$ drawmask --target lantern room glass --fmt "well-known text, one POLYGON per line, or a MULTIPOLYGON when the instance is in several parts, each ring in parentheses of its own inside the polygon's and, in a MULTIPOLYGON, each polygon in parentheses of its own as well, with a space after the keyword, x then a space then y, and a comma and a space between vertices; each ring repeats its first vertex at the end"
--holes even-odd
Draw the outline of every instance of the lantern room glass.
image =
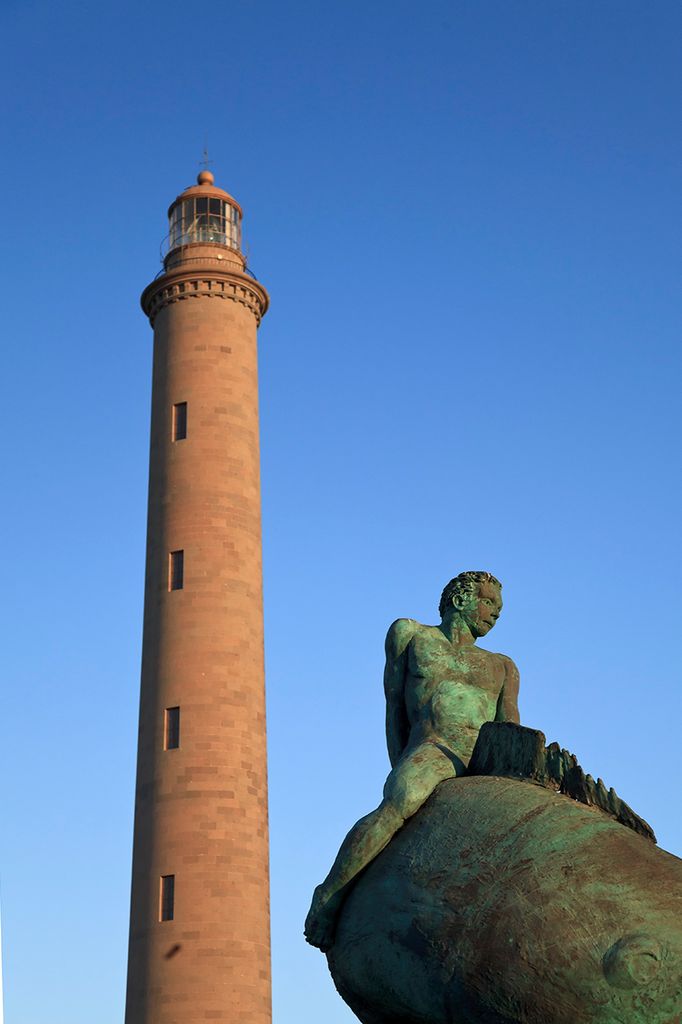
POLYGON ((240 212, 230 204, 219 198, 191 197, 176 204, 171 211, 169 241, 169 249, 193 243, 214 243, 240 250, 240 212))

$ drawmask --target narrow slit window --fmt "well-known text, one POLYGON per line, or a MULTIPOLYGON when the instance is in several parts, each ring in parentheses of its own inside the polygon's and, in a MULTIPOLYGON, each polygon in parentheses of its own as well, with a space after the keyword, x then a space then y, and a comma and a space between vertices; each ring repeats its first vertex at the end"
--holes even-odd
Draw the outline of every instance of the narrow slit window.
POLYGON ((180 707, 171 707, 165 709, 164 732, 164 750, 178 749, 180 745, 180 707))
POLYGON ((170 551, 169 558, 168 588, 170 591, 183 589, 184 585, 184 550, 170 551))
POLYGON ((187 438, 187 402, 173 404, 172 417, 172 441, 178 441, 183 440, 187 438))
POLYGON ((160 921, 170 921, 174 919, 174 901, 175 879, 174 875, 161 876, 159 917, 160 921))

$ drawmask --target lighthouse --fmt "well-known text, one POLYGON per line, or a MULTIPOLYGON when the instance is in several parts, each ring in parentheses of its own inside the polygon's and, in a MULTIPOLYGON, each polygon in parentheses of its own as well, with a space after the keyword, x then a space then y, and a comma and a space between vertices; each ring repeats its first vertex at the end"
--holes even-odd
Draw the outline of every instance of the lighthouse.
POLYGON ((266 740, 264 684, 257 366, 257 329, 268 306, 268 294, 248 271, 242 251, 242 210, 237 200, 215 185, 212 173, 206 170, 171 203, 163 270, 142 293, 141 305, 153 328, 154 343, 145 591, 126 1014, 125 1024, 267 1024, 271 1021, 266 740))

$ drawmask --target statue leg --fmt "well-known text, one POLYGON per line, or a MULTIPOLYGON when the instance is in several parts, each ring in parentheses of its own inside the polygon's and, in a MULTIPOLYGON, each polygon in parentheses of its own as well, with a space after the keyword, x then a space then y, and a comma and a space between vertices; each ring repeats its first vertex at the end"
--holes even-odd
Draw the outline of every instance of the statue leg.
POLYGON ((391 772, 384 788, 384 798, 379 807, 356 823, 344 840, 332 868, 324 882, 316 888, 305 925, 305 934, 308 942, 325 951, 332 946, 337 916, 346 893, 354 878, 381 852, 405 821, 419 809, 440 782, 460 774, 464 766, 456 757, 450 757, 439 747, 430 743, 425 743, 406 753, 391 772))

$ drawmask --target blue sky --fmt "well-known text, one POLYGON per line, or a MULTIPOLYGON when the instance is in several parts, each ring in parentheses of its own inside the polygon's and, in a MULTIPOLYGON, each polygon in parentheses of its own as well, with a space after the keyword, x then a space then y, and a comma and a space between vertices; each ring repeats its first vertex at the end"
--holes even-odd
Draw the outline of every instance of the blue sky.
POLYGON ((383 742, 382 652, 385 629, 400 614, 433 623, 442 584, 464 568, 488 568, 504 581, 505 614, 485 645, 512 655, 521 669, 521 718, 570 749, 653 824, 663 847, 682 854, 677 787, 681 670, 676 648, 680 569, 679 316, 682 7, 672 0, 508 0, 249 3, 42 3, 5 0, 2 11, 3 159, 3 392, 4 678, 1 729, 3 841, 0 849, 7 1024, 118 1024, 123 1018, 144 560, 151 339, 137 296, 156 273, 168 202, 194 179, 206 138, 217 180, 243 204, 251 265, 271 293, 272 305, 259 334, 271 811, 274 1005, 276 1024, 346 1024, 354 1019, 334 991, 323 958, 300 938, 309 898, 351 822, 377 804, 388 765, 383 742))

